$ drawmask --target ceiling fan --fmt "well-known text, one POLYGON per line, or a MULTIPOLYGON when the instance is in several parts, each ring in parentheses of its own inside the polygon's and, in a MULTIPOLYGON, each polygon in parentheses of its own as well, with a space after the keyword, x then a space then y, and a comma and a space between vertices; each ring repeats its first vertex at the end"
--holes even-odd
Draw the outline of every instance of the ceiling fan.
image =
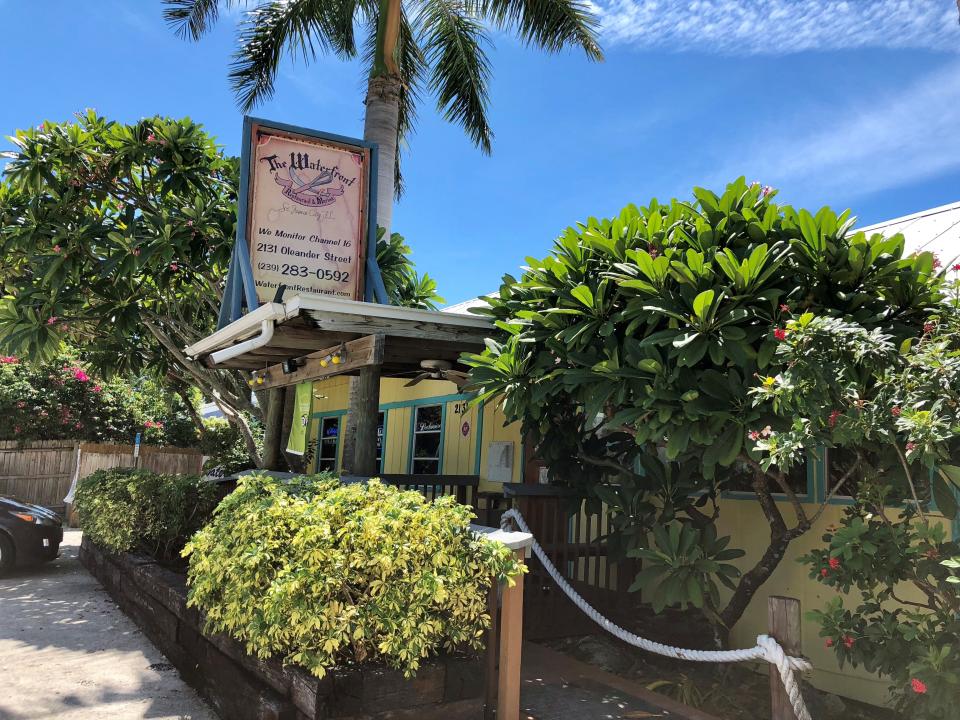
POLYGON ((425 380, 431 379, 436 380, 446 380, 452 382, 458 386, 458 388, 463 387, 468 381, 468 373, 452 369, 452 363, 444 360, 421 360, 420 365, 424 371, 405 384, 405 387, 411 387, 425 380))

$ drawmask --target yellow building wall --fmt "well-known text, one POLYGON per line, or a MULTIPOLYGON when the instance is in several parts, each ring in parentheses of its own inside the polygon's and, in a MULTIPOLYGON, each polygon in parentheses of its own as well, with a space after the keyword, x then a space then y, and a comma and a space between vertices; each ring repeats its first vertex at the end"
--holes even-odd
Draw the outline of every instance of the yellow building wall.
MULTIPOLYGON (((381 384, 380 406, 385 413, 384 473, 409 474, 413 411, 418 404, 444 404, 444 433, 441 474, 479 474, 481 491, 496 491, 502 486, 488 479, 489 446, 493 442, 513 443, 513 482, 523 482, 523 448, 519 423, 505 424, 503 414, 495 404, 472 406, 451 382, 426 380, 411 388, 404 387, 405 379, 384 379, 381 384)), ((800 600, 803 613, 824 607, 833 594, 831 589, 809 578, 807 568, 796 559, 822 544, 821 537, 828 526, 838 523, 843 513, 843 505, 829 505, 812 529, 791 543, 786 556, 752 601, 731 634, 732 647, 752 647, 757 636, 767 631, 767 598, 772 595, 794 596, 800 600)), ((802 651, 815 665, 812 681, 818 688, 866 702, 883 705, 887 697, 887 684, 884 679, 850 667, 840 668, 833 653, 818 635, 818 626, 804 617, 802 628, 802 651)), ((767 546, 769 528, 756 499, 728 497, 721 500, 718 533, 732 536, 731 545, 745 550, 746 554, 738 563, 746 571, 758 560, 767 546)), ((308 430, 308 439, 316 440, 322 415, 340 414, 342 425, 348 403, 348 378, 337 377, 315 383, 312 415, 308 430)), ((778 506, 789 523, 793 517, 793 511, 785 501, 778 506)), ((808 515, 813 515, 820 504, 805 503, 808 515)), ((847 599, 852 605, 858 598, 853 595, 847 599)), ((338 452, 342 459, 342 437, 338 452)))
MULTIPOLYGON (((440 473, 448 475, 480 475, 480 491, 497 491, 502 484, 488 479, 489 446, 490 442, 510 442, 513 447, 512 482, 522 482, 523 457, 519 423, 505 425, 503 415, 497 407, 491 404, 481 407, 474 405, 451 382, 427 380, 412 387, 405 387, 406 378, 383 378, 380 390, 380 408, 385 414, 384 451, 382 472, 389 474, 411 473, 411 443, 415 407, 438 404, 443 406, 443 436, 440 473)), ((344 426, 348 404, 349 378, 340 376, 314 383, 311 416, 307 431, 308 440, 317 441, 322 417, 335 415, 341 417, 341 430, 344 426)), ((343 437, 338 444, 338 464, 342 461, 343 437)))

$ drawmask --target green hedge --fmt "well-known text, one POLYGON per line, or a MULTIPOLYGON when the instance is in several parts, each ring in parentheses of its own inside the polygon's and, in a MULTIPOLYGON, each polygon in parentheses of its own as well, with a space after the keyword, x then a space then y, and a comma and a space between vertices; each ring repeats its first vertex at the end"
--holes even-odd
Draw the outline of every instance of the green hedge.
POLYGON ((181 550, 191 535, 209 520, 217 501, 217 487, 195 476, 165 475, 128 467, 97 471, 79 482, 74 503, 83 530, 90 539, 114 552, 142 551, 165 563, 179 562, 181 550))
POLYGON ((260 657, 279 656, 322 677, 330 667, 349 662, 381 661, 412 676, 423 659, 442 649, 480 648, 490 619, 486 611, 486 596, 490 583, 510 579, 524 568, 504 546, 476 536, 468 528, 473 512, 447 496, 430 504, 418 492, 404 492, 374 480, 366 484, 342 485, 327 475, 283 481, 256 475, 243 478, 237 489, 220 504, 211 523, 193 537, 183 552, 189 559, 189 604, 205 610, 208 630, 226 632, 246 644, 247 651, 260 657))

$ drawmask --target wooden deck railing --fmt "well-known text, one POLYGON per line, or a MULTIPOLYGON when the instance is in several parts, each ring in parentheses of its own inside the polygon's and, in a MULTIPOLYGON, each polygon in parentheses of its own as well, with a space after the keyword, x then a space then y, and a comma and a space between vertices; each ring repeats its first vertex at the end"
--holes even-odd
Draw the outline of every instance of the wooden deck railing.
POLYGON ((385 483, 393 485, 406 490, 416 490, 424 494, 427 499, 431 501, 443 496, 453 495, 458 503, 477 508, 479 476, 473 475, 430 475, 408 474, 382 474, 377 476, 385 483))

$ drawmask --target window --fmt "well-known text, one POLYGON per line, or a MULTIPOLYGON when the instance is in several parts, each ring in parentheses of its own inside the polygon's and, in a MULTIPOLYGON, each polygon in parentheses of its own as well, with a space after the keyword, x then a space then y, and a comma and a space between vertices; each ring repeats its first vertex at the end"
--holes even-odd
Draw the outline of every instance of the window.
POLYGON ((442 405, 422 406, 414 408, 413 448, 412 457, 412 474, 432 474, 436 475, 440 473, 440 455, 442 440, 442 405))
POLYGON ((317 472, 325 471, 336 472, 339 440, 339 433, 340 417, 321 417, 318 449, 317 472))
POLYGON ((377 437, 376 458, 377 466, 382 473, 383 470, 383 461, 385 426, 385 412, 380 412, 378 416, 377 437))
MULTIPOLYGON (((752 482, 753 470, 747 463, 737 460, 727 469, 723 484, 723 490, 745 492, 753 492, 752 482)), ((786 479, 791 490, 798 496, 808 495, 807 468, 807 462, 800 462, 791 467, 786 479)), ((776 481, 770 480, 771 491, 775 494, 782 493, 780 486, 776 481)), ((723 469, 718 467, 718 473, 723 473, 723 469)))

